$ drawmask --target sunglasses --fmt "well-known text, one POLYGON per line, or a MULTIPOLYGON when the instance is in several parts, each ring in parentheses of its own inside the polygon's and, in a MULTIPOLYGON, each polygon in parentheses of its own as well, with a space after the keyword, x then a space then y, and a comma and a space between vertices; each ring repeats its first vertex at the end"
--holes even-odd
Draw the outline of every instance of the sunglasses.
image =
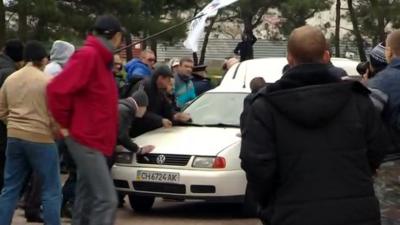
POLYGON ((155 58, 148 58, 147 60, 150 62, 155 62, 155 58))

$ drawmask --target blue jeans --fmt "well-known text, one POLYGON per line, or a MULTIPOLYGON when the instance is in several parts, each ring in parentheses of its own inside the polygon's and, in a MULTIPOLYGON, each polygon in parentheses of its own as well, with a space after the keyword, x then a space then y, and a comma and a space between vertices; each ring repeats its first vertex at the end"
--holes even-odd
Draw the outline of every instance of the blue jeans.
POLYGON ((39 143, 32 142, 14 138, 8 138, 6 154, 6 162, 4 176, 4 186, 0 196, 0 225, 11 225, 13 214, 22 189, 26 179, 31 169, 38 175, 42 183, 42 200, 44 221, 46 225, 60 225, 61 185, 59 170, 59 161, 57 148, 55 144, 39 143))

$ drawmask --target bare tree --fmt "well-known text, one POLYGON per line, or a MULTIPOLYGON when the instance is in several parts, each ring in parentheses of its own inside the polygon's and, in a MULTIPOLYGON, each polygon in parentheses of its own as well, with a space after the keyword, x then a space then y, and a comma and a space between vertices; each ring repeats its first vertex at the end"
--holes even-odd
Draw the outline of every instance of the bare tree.
POLYGON ((0 6, 0 46, 3 46, 6 40, 6 23, 5 12, 5 8, 4 1, 1 1, 0 6))
MULTIPOLYGON (((383 42, 385 39, 386 38, 385 29, 386 24, 385 23, 385 16, 384 7, 382 6, 387 6, 388 4, 388 2, 384 0, 380 0, 379 2, 376 0, 370 0, 371 4, 371 8, 373 11, 378 22, 377 31, 377 36, 378 42, 383 42)), ((376 44, 378 43, 373 43, 376 44)))
POLYGON ((199 62, 200 65, 204 64, 205 60, 205 56, 209 39, 209 37, 213 29, 213 27, 217 19, 218 15, 212 18, 211 17, 208 27, 207 26, 206 31, 204 39, 199 62))
POLYGON ((18 21, 18 31, 20 38, 24 41, 26 41, 28 38, 28 30, 29 28, 27 18, 28 20, 28 11, 27 11, 29 8, 29 1, 25 0, 21 0, 17 2, 18 21))
POLYGON ((336 5, 336 19, 335 36, 335 55, 336 57, 340 57, 340 35, 341 17, 341 0, 337 0, 336 5))
POLYGON ((365 52, 364 47, 364 43, 360 32, 358 20, 356 15, 355 12, 353 4, 353 0, 347 0, 349 11, 351 19, 353 26, 353 34, 355 35, 358 49, 359 54, 361 62, 362 61, 367 61, 366 53, 365 52))

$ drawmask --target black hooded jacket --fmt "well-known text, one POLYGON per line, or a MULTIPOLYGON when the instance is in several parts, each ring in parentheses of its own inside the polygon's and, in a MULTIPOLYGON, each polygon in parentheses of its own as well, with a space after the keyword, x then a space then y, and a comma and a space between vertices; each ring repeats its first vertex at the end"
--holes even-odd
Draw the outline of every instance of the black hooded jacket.
POLYGON ((132 105, 128 100, 124 99, 120 100, 119 101, 118 107, 119 115, 119 128, 117 141, 119 145, 121 145, 128 150, 135 153, 137 152, 139 148, 132 140, 130 136, 130 130, 132 126, 132 124, 135 118, 136 110, 135 106, 132 105))
POLYGON ((172 121, 173 121, 173 115, 176 113, 174 107, 173 103, 168 97, 165 91, 159 90, 156 83, 158 75, 154 75, 149 79, 145 79, 140 82, 135 86, 134 90, 138 89, 140 85, 144 85, 144 89, 149 99, 149 104, 147 108, 147 111, 143 118, 135 120, 135 125, 131 131, 131 136, 135 137, 152 130, 163 127, 162 121, 163 117, 172 121))
POLYGON ((0 54, 0 87, 2 86, 7 77, 13 73, 17 70, 17 68, 16 64, 11 58, 4 54, 0 54))
POLYGON ((240 156, 242 160, 242 168, 246 171, 249 187, 256 195, 264 209, 262 219, 276 225, 380 225, 379 204, 374 193, 372 176, 383 158, 387 145, 384 127, 368 96, 369 91, 358 82, 340 82, 339 78, 330 74, 326 65, 312 64, 294 67, 284 75, 282 79, 261 91, 254 99, 248 113, 242 136, 242 147, 240 156))

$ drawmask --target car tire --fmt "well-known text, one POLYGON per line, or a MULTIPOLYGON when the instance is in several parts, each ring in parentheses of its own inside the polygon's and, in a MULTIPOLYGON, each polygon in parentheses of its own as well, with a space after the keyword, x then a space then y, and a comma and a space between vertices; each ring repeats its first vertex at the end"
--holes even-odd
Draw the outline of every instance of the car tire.
POLYGON ((135 212, 142 213, 148 212, 151 210, 155 200, 155 197, 153 196, 145 196, 134 194, 130 194, 129 196, 129 200, 131 207, 135 212))

